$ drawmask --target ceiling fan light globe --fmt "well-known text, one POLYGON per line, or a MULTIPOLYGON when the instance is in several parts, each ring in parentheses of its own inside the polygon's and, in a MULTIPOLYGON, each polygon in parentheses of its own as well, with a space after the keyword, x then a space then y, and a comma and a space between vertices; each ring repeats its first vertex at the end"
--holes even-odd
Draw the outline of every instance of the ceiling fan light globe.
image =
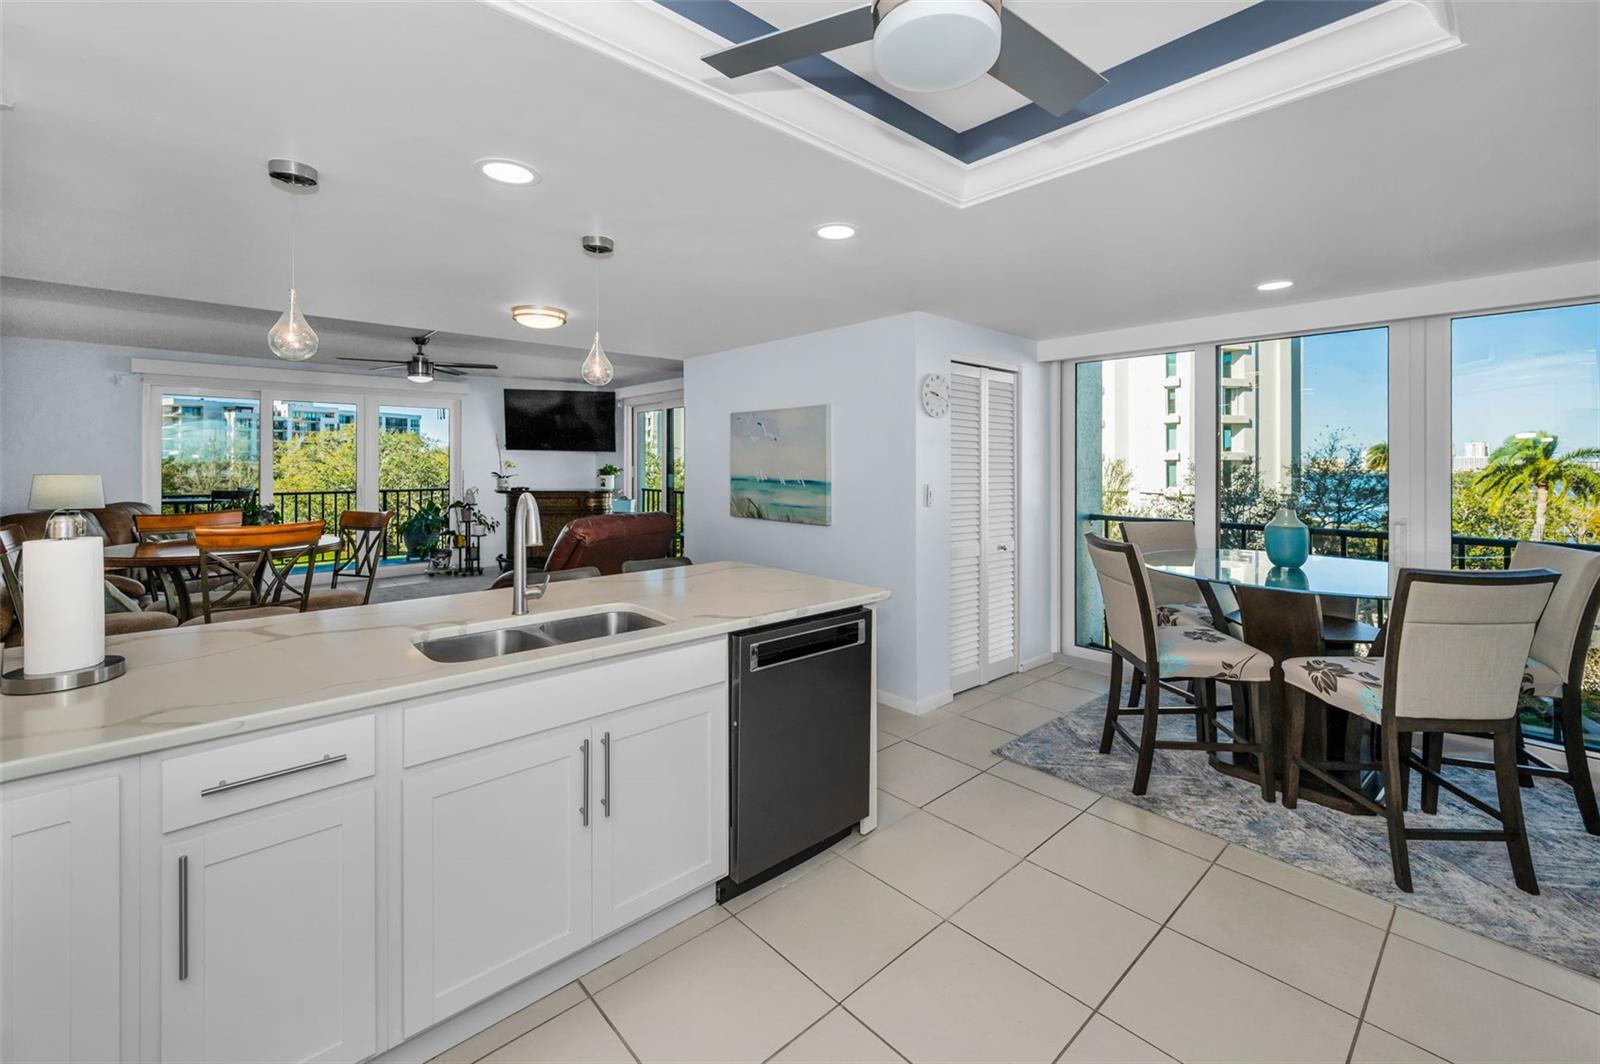
POLYGON ((432 375, 426 375, 408 371, 407 380, 414 383, 422 384, 431 383, 434 379, 432 375))
POLYGON ((938 92, 965 85, 986 74, 995 64, 1001 48, 1001 22, 997 10, 986 0, 905 0, 880 18, 873 39, 874 63, 879 74, 892 85, 910 92, 938 92))

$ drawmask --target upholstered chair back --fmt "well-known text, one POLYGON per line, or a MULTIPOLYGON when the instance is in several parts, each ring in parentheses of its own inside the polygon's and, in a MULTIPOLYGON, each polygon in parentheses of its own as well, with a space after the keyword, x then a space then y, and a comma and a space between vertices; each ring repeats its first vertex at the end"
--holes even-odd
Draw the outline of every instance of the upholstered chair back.
POLYGON ((1535 542, 1523 541, 1516 545, 1510 563, 1511 570, 1548 569, 1559 573, 1560 577, 1536 632, 1529 657, 1565 678, 1580 640, 1586 650, 1593 637, 1595 597, 1600 586, 1600 552, 1535 542))
MULTIPOLYGON (((1193 521, 1169 520, 1152 521, 1126 521, 1121 524, 1124 541, 1137 546, 1143 555, 1159 551, 1180 550, 1193 552, 1196 548, 1195 525, 1193 521)), ((1202 597, 1198 586, 1194 581, 1168 574, 1151 572, 1148 576, 1154 594, 1153 605, 1178 605, 1199 602, 1202 597)))
POLYGON ((1090 534, 1085 536, 1086 550, 1095 569, 1104 602, 1107 634, 1115 644, 1145 660, 1153 643, 1153 597, 1149 576, 1138 547, 1130 543, 1123 544, 1090 534))
POLYGON ((1516 713, 1522 676, 1535 631, 1556 583, 1557 573, 1545 570, 1469 573, 1444 571, 1403 570, 1399 580, 1385 661, 1384 717, 1489 720, 1509 718, 1516 713))

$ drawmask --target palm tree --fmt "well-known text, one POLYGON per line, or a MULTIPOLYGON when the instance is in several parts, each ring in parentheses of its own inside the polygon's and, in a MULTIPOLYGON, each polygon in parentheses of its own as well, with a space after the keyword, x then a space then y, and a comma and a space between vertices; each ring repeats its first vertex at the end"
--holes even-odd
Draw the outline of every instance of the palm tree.
POLYGON ((1363 455, 1363 463, 1367 471, 1376 473, 1380 472, 1387 473, 1389 468, 1389 445, 1385 443, 1375 443, 1367 448, 1363 455))
POLYGON ((1558 437, 1541 431, 1517 434, 1508 438, 1492 454, 1487 465, 1475 478, 1475 483, 1490 499, 1491 512, 1498 514, 1506 501, 1516 495, 1531 491, 1536 502, 1531 540, 1542 540, 1544 536, 1547 506, 1552 491, 1560 498, 1571 497, 1580 503, 1600 499, 1600 448, 1579 448, 1557 456, 1558 437))

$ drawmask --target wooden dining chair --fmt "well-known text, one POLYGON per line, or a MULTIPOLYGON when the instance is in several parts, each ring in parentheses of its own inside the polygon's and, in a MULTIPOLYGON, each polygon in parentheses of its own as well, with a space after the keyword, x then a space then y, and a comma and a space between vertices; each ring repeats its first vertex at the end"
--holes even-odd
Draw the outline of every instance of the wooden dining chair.
MULTIPOLYGON (((1563 745, 1566 767, 1555 767, 1527 749, 1518 730, 1517 753, 1522 784, 1531 787, 1534 778, 1553 778, 1571 785, 1586 832, 1600 836, 1600 817, 1583 729, 1582 689, 1585 667, 1600 609, 1600 552, 1545 543, 1524 541, 1516 544, 1508 566, 1513 570, 1546 569, 1559 573, 1559 580, 1537 627, 1522 678, 1522 696, 1549 698, 1556 706, 1555 728, 1563 745)), ((1458 757, 1443 757, 1442 735, 1429 735, 1424 742, 1424 759, 1436 772, 1442 764, 1481 769, 1494 769, 1494 762, 1458 757)), ((1422 811, 1432 813, 1437 810, 1438 786, 1425 777, 1421 790, 1422 811)))
POLYGON ((1282 663, 1285 682, 1298 690, 1287 699, 1285 806, 1293 809, 1298 799, 1301 770, 1308 771, 1357 805, 1386 819, 1395 882, 1403 891, 1413 891, 1408 840, 1505 841, 1518 887, 1531 894, 1539 893, 1523 818, 1515 746, 1518 690, 1536 630, 1559 575, 1548 569, 1486 573, 1405 569, 1400 572, 1383 658, 1330 656, 1289 658, 1282 663), (1444 777, 1411 750, 1414 735, 1439 734, 1491 735, 1499 806, 1498 810, 1444 777), (1372 762, 1315 762, 1302 755, 1306 703, 1300 693, 1379 726, 1380 760, 1372 762), (1501 824, 1497 830, 1414 828, 1404 821, 1410 769, 1501 824), (1335 773, 1378 772, 1383 785, 1377 799, 1349 785, 1335 773))
POLYGON ((227 528, 196 528, 194 537, 201 561, 202 614, 185 622, 183 626, 303 612, 307 609, 317 547, 326 525, 322 520, 290 524, 227 528), (286 596, 294 605, 284 605, 286 596))
POLYGON ((1150 576, 1138 546, 1088 534, 1084 540, 1101 589, 1111 652, 1111 676, 1100 753, 1108 754, 1119 735, 1138 752, 1133 791, 1138 796, 1146 792, 1156 749, 1255 754, 1261 763, 1262 798, 1272 802, 1275 792, 1275 750, 1270 708, 1264 699, 1254 699, 1256 741, 1240 741, 1233 728, 1218 720, 1217 681, 1256 684, 1270 681, 1272 660, 1241 641, 1206 625, 1157 625, 1150 576), (1120 709, 1124 662, 1144 675, 1149 688, 1143 709, 1120 709), (1168 740, 1157 736, 1160 716, 1193 713, 1196 733, 1195 740, 1168 740), (1196 680, 1194 707, 1162 707, 1160 695, 1166 680, 1196 680), (1143 716, 1142 730, 1137 740, 1121 726, 1120 716, 1143 716), (1220 730, 1232 741, 1222 743, 1214 738, 1220 730))
POLYGON ((340 543, 331 575, 329 588, 312 590, 307 609, 322 610, 367 605, 370 601, 377 571, 383 557, 386 531, 393 516, 393 511, 364 511, 346 510, 340 514, 340 543), (346 582, 355 584, 341 589, 337 584, 342 574, 348 574, 346 582))
POLYGON ((239 509, 177 514, 133 514, 134 531, 139 542, 154 542, 190 539, 197 528, 213 528, 241 527, 243 523, 243 511, 239 509))

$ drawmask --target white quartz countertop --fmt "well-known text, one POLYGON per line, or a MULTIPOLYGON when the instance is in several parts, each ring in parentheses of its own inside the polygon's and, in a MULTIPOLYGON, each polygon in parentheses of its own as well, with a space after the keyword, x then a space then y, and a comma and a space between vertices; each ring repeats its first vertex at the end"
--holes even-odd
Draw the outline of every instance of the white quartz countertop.
MULTIPOLYGON (((883 589, 741 563, 724 562, 556 583, 521 618, 510 617, 511 591, 486 591, 153 632, 107 639, 108 650, 127 658, 126 675, 107 683, 62 694, 0 697, 0 781, 16 779, 689 642, 768 624, 880 601, 889 596, 883 589), (666 621, 661 627, 468 663, 434 663, 413 645, 417 637, 501 627, 607 608, 634 609, 666 621)), ((5 669, 21 667, 21 650, 13 649, 4 656, 5 669)))

